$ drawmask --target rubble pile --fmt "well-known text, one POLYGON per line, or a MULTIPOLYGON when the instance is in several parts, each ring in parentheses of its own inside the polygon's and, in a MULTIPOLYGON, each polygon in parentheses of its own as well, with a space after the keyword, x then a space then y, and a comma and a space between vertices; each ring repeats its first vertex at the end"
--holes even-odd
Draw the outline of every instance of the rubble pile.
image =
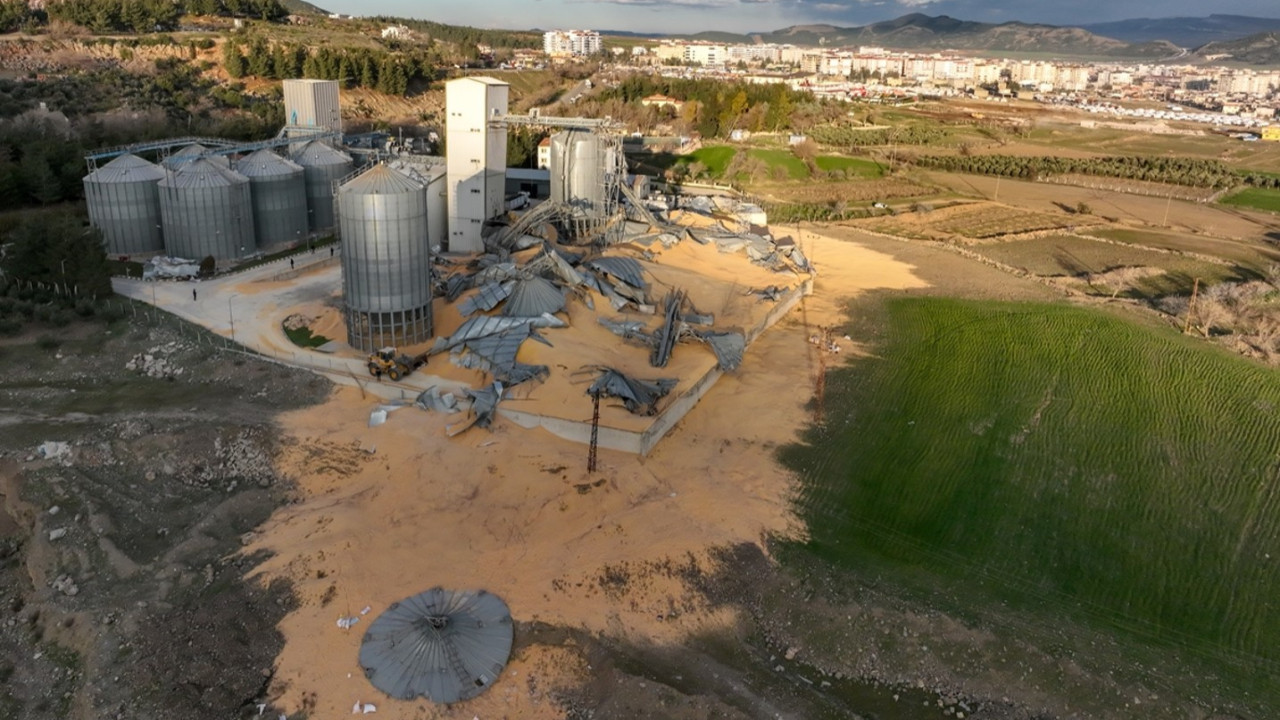
POLYGON ((173 378, 182 375, 184 371, 173 359, 174 355, 187 349, 186 345, 172 341, 165 344, 151 348, 145 352, 137 354, 124 365, 126 370, 138 372, 152 378, 165 379, 173 378))

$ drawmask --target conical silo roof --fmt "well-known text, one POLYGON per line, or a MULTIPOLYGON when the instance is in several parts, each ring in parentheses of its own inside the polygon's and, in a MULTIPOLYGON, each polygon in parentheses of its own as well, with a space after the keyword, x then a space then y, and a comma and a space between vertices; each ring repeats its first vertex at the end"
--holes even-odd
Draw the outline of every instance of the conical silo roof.
POLYGON ((385 165, 379 164, 343 185, 339 189, 339 194, 382 195, 402 194, 422 191, 425 187, 404 174, 385 165))
POLYGON ((207 187, 221 187, 248 182, 247 178, 236 172, 224 167, 208 158, 199 158, 184 164, 166 176, 159 184, 163 187, 184 188, 207 187))
POLYGON ((303 168, 295 162, 286 159, 267 149, 260 149, 238 160, 235 165, 235 170, 246 177, 268 177, 287 176, 302 172, 303 168))
POLYGON ((313 140, 308 142, 293 155, 293 160, 301 166, 311 166, 338 165, 352 162, 352 157, 318 140, 313 140))
MULTIPOLYGON (((189 163, 187 158, 198 157, 211 149, 199 143, 192 143, 173 153, 166 159, 162 162, 167 166, 175 169, 189 163)), ((230 160, 224 156, 216 156, 215 162, 224 167, 230 167, 230 160)))
POLYGON ((512 622, 509 610, 501 599, 484 591, 455 591, 436 588, 393 604, 374 621, 364 636, 359 653, 359 662, 373 685, 393 698, 409 701, 421 695, 437 703, 451 703, 477 696, 497 680, 509 658, 513 636, 512 622))
POLYGON ((164 169, 150 162, 135 155, 127 153, 117 157, 88 175, 83 179, 87 182, 110 183, 155 182, 165 177, 164 169))

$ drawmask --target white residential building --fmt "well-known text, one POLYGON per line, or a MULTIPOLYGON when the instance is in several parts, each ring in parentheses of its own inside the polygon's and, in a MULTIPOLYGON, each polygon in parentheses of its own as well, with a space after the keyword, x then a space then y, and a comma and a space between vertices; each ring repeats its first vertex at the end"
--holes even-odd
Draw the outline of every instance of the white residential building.
POLYGON ((599 32, 588 30, 555 30, 544 33, 544 53, 554 57, 578 57, 598 53, 602 46, 599 32))

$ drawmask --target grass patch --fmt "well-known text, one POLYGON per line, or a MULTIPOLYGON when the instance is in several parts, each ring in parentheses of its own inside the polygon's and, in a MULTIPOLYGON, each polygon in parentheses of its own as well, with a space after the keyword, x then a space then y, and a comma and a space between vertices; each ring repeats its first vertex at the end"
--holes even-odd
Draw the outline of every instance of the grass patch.
POLYGON ((708 174, 714 177, 719 177, 724 173, 736 153, 735 148, 727 146, 707 146, 699 149, 683 157, 682 162, 689 163, 698 162, 706 167, 708 174))
POLYGON ((769 167, 771 172, 780 167, 784 169, 789 177, 794 180, 808 178, 810 173, 804 162, 789 151, 778 149, 757 149, 748 150, 750 156, 763 162, 769 167))
POLYGON ((957 605, 978 609, 999 601, 1025 609, 1055 628, 1071 617, 1205 657, 1234 684, 1247 685, 1261 697, 1280 697, 1280 615, 1273 607, 1280 590, 1280 378, 1273 371, 1165 330, 1142 327, 1107 314, 1060 304, 1023 304, 902 297, 858 312, 861 333, 883 338, 874 355, 832 372, 827 383, 827 422, 781 452, 783 461, 802 477, 796 504, 811 534, 803 550, 847 569, 886 575, 926 591, 945 586, 957 605))
POLYGON ((310 328, 305 326, 292 329, 282 326, 282 328, 288 338, 296 345, 303 348, 312 348, 319 347, 331 341, 325 336, 313 334, 310 328))
POLYGON ((885 169, 879 164, 873 161, 865 159, 840 156, 819 156, 815 160, 818 169, 828 172, 836 170, 843 171, 848 176, 857 176, 869 178, 875 178, 882 177, 885 169))
POLYGON ((1258 188, 1246 188, 1220 200, 1222 204, 1263 210, 1273 212, 1280 212, 1280 189, 1258 188))

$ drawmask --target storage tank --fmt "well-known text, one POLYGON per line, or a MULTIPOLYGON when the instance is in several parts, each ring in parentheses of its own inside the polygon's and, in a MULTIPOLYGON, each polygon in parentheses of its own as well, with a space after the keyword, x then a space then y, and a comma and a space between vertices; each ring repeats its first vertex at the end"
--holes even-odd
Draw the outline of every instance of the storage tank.
POLYGON ((162 252, 164 248, 158 182, 165 177, 165 169, 134 155, 126 153, 117 157, 88 175, 83 180, 87 207, 91 224, 102 232, 107 253, 112 256, 162 252))
MULTIPOLYGON (((211 149, 199 143, 192 143, 173 153, 161 163, 166 167, 175 170, 188 163, 191 158, 197 157, 211 149)), ((225 156, 219 155, 210 157, 215 163, 225 168, 230 168, 230 160, 225 156)))
POLYGON ((260 249, 290 243, 300 243, 308 238, 308 210, 304 171, 301 166, 266 149, 259 149, 236 162, 236 171, 249 179, 256 244, 260 249))
POLYGON ((341 186, 336 195, 336 206, 340 231, 344 302, 349 344, 368 353, 385 346, 404 346, 425 342, 432 337, 430 254, 426 185, 381 163, 341 186))
POLYGON ((178 170, 171 171, 158 183, 166 252, 172 256, 200 260, 208 255, 220 260, 242 257, 256 251, 249 183, 247 178, 206 158, 201 158, 182 165, 178 170))
POLYGON ((590 217, 600 217, 606 213, 604 193, 605 185, 606 153, 600 138, 593 133, 579 130, 568 130, 552 136, 551 153, 551 200, 565 204, 590 217))
POLYGON ((303 168, 308 208, 308 223, 310 231, 324 231, 336 226, 333 191, 333 184, 351 174, 354 169, 354 162, 350 156, 318 140, 305 143, 294 155, 292 160, 303 168))

